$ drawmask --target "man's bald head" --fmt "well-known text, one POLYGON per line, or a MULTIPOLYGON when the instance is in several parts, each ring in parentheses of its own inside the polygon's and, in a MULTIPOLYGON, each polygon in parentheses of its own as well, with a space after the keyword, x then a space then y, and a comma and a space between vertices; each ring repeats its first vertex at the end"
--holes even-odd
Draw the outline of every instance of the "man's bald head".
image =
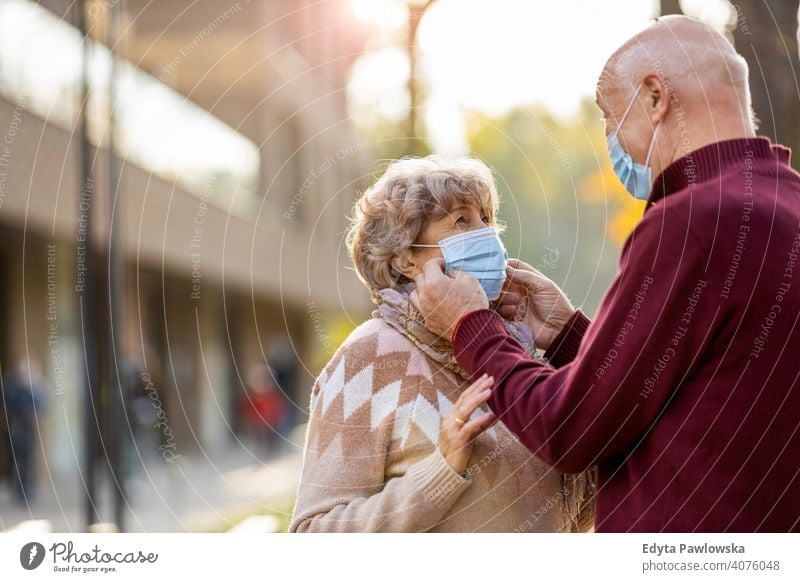
POLYGON ((655 177, 674 161, 706 145, 724 140, 753 136, 755 132, 748 82, 748 65, 725 37, 707 25, 693 18, 682 16, 668 16, 659 19, 621 46, 609 59, 598 82, 596 102, 604 114, 607 135, 615 134, 625 153, 631 156, 634 162, 648 166, 655 177))
POLYGON ((687 109, 718 107, 735 108, 751 118, 751 109, 747 63, 724 36, 703 22, 690 17, 673 15, 660 18, 622 45, 608 60, 598 82, 598 104, 629 99, 637 87, 651 74, 661 78, 678 104, 687 109))

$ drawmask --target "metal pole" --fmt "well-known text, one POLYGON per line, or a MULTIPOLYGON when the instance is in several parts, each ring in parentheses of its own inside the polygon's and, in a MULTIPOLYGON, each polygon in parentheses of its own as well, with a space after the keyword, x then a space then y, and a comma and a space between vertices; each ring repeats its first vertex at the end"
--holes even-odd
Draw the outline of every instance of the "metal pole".
POLYGON ((406 155, 420 155, 424 149, 421 144, 418 134, 418 109, 420 105, 419 90, 417 78, 417 32, 421 19, 433 0, 422 2, 412 2, 408 4, 407 52, 409 64, 409 77, 407 86, 409 95, 409 113, 407 121, 407 140, 406 155))
POLYGON ((85 523, 86 527, 99 521, 97 506, 97 452, 100 437, 98 407, 98 393, 99 367, 95 311, 96 307, 96 279, 92 231, 92 205, 94 194, 92 147, 88 135, 87 107, 89 98, 88 70, 92 47, 88 33, 84 0, 79 0, 75 5, 76 26, 83 36, 81 90, 77 127, 79 132, 81 189, 79 205, 79 224, 76 239, 76 271, 78 279, 76 285, 81 317, 81 332, 85 366, 84 415, 84 453, 83 466, 84 496, 83 500, 85 523))
POLYGON ((116 85, 118 68, 116 55, 118 43, 120 1, 110 4, 107 22, 107 45, 112 58, 109 81, 109 100, 110 106, 108 128, 109 199, 110 223, 107 259, 109 323, 109 413, 110 467, 113 480, 113 509, 114 521, 120 531, 124 531, 125 507, 126 503, 125 486, 124 449, 128 424, 125 411, 127 405, 125 381, 120 371, 124 351, 120 349, 119 337, 122 323, 120 304, 124 289, 124 254, 121 249, 121 235, 122 172, 121 161, 116 154, 116 109, 117 89, 116 85))

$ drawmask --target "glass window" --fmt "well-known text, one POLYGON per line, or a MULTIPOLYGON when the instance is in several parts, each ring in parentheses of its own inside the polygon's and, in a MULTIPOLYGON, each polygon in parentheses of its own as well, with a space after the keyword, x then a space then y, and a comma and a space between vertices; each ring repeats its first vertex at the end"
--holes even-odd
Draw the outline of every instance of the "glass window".
MULTIPOLYGON (((260 156, 256 144, 157 79, 120 59, 117 68, 116 137, 117 154, 170 182, 174 180, 183 188, 199 195, 208 183, 214 184, 213 201, 228 209, 232 199, 248 201, 259 189, 260 156)), ((30 111, 69 131, 73 129, 78 110, 80 79, 82 64, 82 37, 77 29, 29 0, 6 0, 0 4, 0 93, 15 102, 22 97, 30 111)), ((112 58, 106 46, 93 43, 89 65, 89 84, 92 97, 88 110, 90 140, 96 144, 107 143, 107 122, 109 113, 108 92, 112 58)))

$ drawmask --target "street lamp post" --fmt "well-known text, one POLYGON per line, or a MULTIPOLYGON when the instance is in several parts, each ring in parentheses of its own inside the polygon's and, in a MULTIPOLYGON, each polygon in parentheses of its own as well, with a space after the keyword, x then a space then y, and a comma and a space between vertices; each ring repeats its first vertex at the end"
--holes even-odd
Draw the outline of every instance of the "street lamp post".
POLYGON ((96 311, 96 263, 94 254, 92 209, 95 193, 93 174, 93 152, 89 141, 87 112, 89 99, 88 68, 92 53, 92 47, 87 24, 85 0, 80 0, 74 4, 75 23, 83 38, 80 101, 78 113, 78 126, 80 150, 81 204, 84 231, 76 250, 76 268, 84 274, 82 284, 75 284, 80 314, 85 376, 84 401, 84 444, 82 468, 82 479, 84 486, 84 520, 87 527, 99 521, 97 486, 97 453, 100 436, 99 379, 99 356, 96 311))
POLYGON ((124 0, 120 0, 111 4, 107 10, 107 44, 112 59, 108 82, 109 100, 108 143, 107 148, 109 175, 109 233, 107 259, 107 285, 109 317, 108 369, 109 373, 109 408, 108 413, 109 463, 112 480, 113 518, 119 531, 124 531, 126 499, 125 486, 124 449, 127 441, 126 432, 129 428, 126 412, 127 401, 125 379, 121 373, 121 348, 119 339, 122 335, 120 331, 123 322, 121 304, 124 291, 124 273, 125 257, 122 248, 121 224, 122 200, 124 179, 121 160, 115 149, 117 129, 116 118, 117 84, 119 39, 119 16, 124 0))
POLYGON ((422 16, 434 0, 407 0, 408 12, 408 26, 407 51, 409 66, 408 90, 409 94, 409 111, 407 123, 407 141, 406 154, 411 155, 418 155, 423 152, 418 134, 418 123, 419 91, 417 80, 417 57, 416 52, 418 27, 422 16))

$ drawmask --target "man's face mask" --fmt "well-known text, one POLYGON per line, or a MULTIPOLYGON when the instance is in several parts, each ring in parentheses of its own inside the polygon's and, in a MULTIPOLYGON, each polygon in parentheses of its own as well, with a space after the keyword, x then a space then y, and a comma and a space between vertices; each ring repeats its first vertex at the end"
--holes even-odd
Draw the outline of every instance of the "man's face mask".
POLYGON ((499 298, 502 286, 506 278, 507 252, 496 230, 492 226, 462 233, 441 240, 438 245, 429 245, 415 244, 411 247, 440 248, 444 259, 445 267, 445 273, 455 270, 466 272, 477 279, 481 285, 488 299, 493 301, 499 298))
POLYGON ((641 200, 648 200, 652 185, 652 172, 648 165, 655 142, 656 135, 660 126, 660 120, 655 129, 648 150, 646 160, 644 165, 636 163, 630 155, 623 148, 619 142, 617 135, 632 107, 641 88, 641 84, 634 94, 621 119, 616 131, 608 136, 607 142, 610 159, 615 173, 630 194, 641 200))

